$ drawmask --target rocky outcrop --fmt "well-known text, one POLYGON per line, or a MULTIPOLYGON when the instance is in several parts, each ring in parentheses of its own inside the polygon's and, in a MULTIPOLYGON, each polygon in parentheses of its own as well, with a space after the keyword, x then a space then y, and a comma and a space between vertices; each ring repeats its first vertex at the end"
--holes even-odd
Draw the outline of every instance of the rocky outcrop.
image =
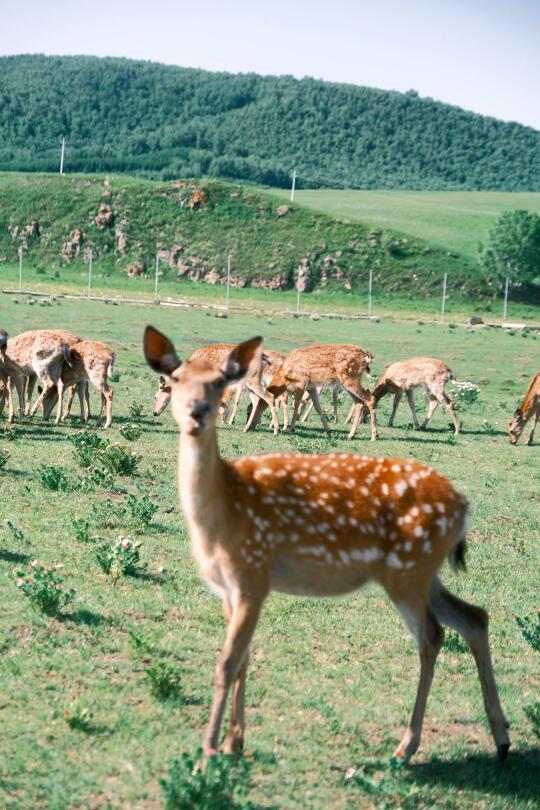
POLYGON ((207 199, 207 195, 204 191, 200 190, 195 190, 189 199, 187 204, 190 209, 194 210, 198 210, 204 207, 207 199))
POLYGON ((103 230, 111 226, 114 220, 113 212, 111 206, 106 203, 100 204, 100 206, 97 214, 94 219, 95 224, 99 229, 103 230))
POLYGON ((146 266, 145 262, 139 260, 132 263, 125 268, 125 272, 129 277, 136 278, 142 277, 146 275, 146 266))
POLYGON ((64 260, 69 262, 78 257, 83 243, 83 232, 78 228, 71 230, 70 239, 62 244, 61 255, 64 260))
POLYGON ((301 292, 305 292, 309 291, 311 287, 310 283, 311 279, 311 275, 308 261, 305 257, 301 262, 297 269, 296 274, 295 287, 301 292))
POLYGON ((121 228, 117 226, 115 230, 116 248, 119 254, 123 255, 126 251, 127 247, 127 234, 121 228))

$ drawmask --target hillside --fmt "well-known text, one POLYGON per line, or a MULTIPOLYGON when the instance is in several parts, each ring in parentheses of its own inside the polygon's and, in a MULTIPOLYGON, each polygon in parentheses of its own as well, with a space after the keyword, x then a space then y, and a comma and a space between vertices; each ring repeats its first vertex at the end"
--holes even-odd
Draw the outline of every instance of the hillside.
POLYGON ((480 276, 477 266, 459 255, 387 229, 347 222, 295 205, 283 205, 273 196, 240 186, 218 181, 161 183, 124 177, 70 176, 27 174, 0 174, 0 262, 16 263, 19 246, 25 247, 25 262, 38 267, 42 273, 59 276, 86 271, 87 257, 92 250, 95 273, 105 275, 128 273, 131 277, 152 274, 157 250, 167 279, 202 281, 216 285, 224 282, 227 255, 232 257, 233 285, 291 289, 300 272, 302 289, 324 288, 365 289, 370 267, 378 289, 388 292, 401 291, 420 297, 439 293, 443 273, 448 271, 450 289, 462 294, 493 295, 495 288, 480 276))
MULTIPOLYGON (((439 192, 333 190, 299 190, 295 196, 295 202, 334 217, 340 217, 377 227, 385 227, 413 235, 428 242, 461 253, 473 261, 477 260, 479 242, 486 243, 490 229, 503 211, 522 209, 540 214, 540 193, 490 192, 439 192)), ((285 202, 291 195, 283 190, 274 190, 275 196, 285 202)))
POLYGON ((540 191, 540 133, 530 128, 477 115, 410 92, 406 94, 303 78, 216 73, 123 59, 84 57, 53 57, 35 56, 0 57, 0 170, 58 171, 60 137, 67 137, 66 168, 68 172, 123 172, 161 179, 191 176, 207 176, 281 187, 289 185, 293 166, 298 170, 300 187, 388 188, 540 191))

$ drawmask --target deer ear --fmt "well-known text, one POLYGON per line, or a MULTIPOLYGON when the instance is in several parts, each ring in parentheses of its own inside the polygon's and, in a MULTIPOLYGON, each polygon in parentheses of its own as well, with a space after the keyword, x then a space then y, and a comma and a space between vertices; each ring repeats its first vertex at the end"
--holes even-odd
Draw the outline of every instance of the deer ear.
POLYGON ((143 349, 145 358, 149 366, 156 372, 170 376, 175 369, 182 364, 177 355, 173 344, 167 337, 152 326, 146 326, 143 341, 143 349))
POLYGON ((237 345, 231 352, 219 368, 224 374, 227 383, 233 383, 250 376, 254 374, 260 366, 262 359, 262 346, 263 338, 258 336, 237 345))

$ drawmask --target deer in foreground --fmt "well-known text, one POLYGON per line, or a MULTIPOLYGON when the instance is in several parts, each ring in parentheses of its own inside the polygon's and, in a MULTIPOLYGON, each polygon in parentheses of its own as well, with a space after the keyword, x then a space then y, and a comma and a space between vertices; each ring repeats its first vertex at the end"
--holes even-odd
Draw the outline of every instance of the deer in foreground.
POLYGON ((448 411, 454 424, 455 435, 459 435, 460 427, 453 402, 445 391, 445 383, 455 378, 449 367, 441 361, 427 357, 419 357, 393 363, 384 372, 373 392, 376 404, 389 392, 394 393, 394 401, 391 415, 389 421, 389 426, 393 426, 397 409, 404 393, 406 394, 412 414, 415 429, 425 429, 439 404, 443 405, 448 411), (418 420, 414 400, 414 392, 415 388, 423 388, 429 399, 428 414, 421 425, 418 420))
MULTIPOLYGON (((38 408, 42 403, 50 390, 58 389, 59 395, 63 389, 61 374, 64 363, 69 363, 69 349, 79 342, 79 338, 65 330, 32 330, 8 339, 5 354, 18 367, 22 380, 27 382, 26 394, 22 384, 22 394, 19 390, 19 400, 22 395, 21 408, 26 415, 33 416, 38 408), (39 376, 43 383, 43 390, 34 405, 30 407, 32 393, 36 380, 39 376)), ((61 415, 61 402, 59 400, 55 422, 59 423, 61 415)), ((8 377, 8 385, 17 384, 13 377, 8 377)))
POLYGON ((532 427, 527 440, 527 445, 532 445, 536 426, 540 413, 540 371, 537 371, 531 381, 524 399, 520 406, 516 409, 509 423, 509 439, 511 444, 516 445, 523 432, 527 422, 532 419, 532 427))
POLYGON ((25 378, 19 366, 7 355, 8 341, 8 333, 4 330, 0 328, 0 414, 2 413, 7 396, 8 404, 8 422, 13 423, 15 412, 13 394, 13 389, 16 388, 18 394, 21 417, 24 412, 24 388, 25 378))
MULTIPOLYGON (((330 436, 330 429, 319 400, 318 390, 321 386, 338 384, 346 390, 355 401, 355 416, 348 438, 352 439, 355 435, 362 412, 363 405, 367 405, 371 418, 371 439, 375 440, 377 436, 375 402, 372 394, 360 384, 362 373, 369 370, 369 363, 374 359, 371 354, 358 346, 349 344, 319 344, 309 347, 292 350, 286 357, 267 389, 275 398, 287 391, 294 393, 293 414, 289 430, 294 432, 302 400, 306 391, 321 419, 325 432, 330 436)), ((265 407, 264 402, 259 401, 251 416, 247 427, 251 428, 256 426, 265 407)))
MULTIPOLYGON (((274 434, 278 434, 279 426, 273 396, 269 395, 264 387, 262 378, 264 373, 265 363, 261 360, 260 365, 249 378, 245 379, 242 384, 235 386, 232 393, 228 390, 224 392, 219 411, 221 420, 225 422, 226 410, 231 396, 235 397, 230 425, 234 422, 240 397, 244 386, 253 394, 256 401, 263 400, 271 410, 274 430, 274 434)), ((202 360, 219 365, 234 347, 234 344, 217 344, 199 348, 190 356, 189 360, 202 360)), ((171 399, 171 387, 167 380, 161 376, 158 385, 158 389, 155 395, 153 416, 158 416, 164 411, 171 399)), ((249 422, 244 429, 248 430, 249 422)))
MULTIPOLYGON (((114 370, 115 354, 107 345, 101 342, 86 340, 81 340, 69 350, 69 362, 64 365, 61 375, 64 390, 68 388, 68 397, 65 410, 60 418, 63 422, 70 413, 75 391, 77 391, 81 405, 81 418, 85 423, 89 419, 89 406, 88 383, 92 383, 101 394, 101 406, 98 424, 101 423, 104 410, 106 414, 105 428, 111 427, 112 419, 112 409, 113 391, 108 382, 114 370)), ((43 403, 44 418, 48 418, 53 407, 59 395, 57 389, 52 389, 45 396, 43 403)))
POLYGON ((215 422, 223 389, 251 375, 261 362, 262 340, 259 336, 238 345, 217 365, 198 359, 181 363, 170 340, 150 325, 144 333, 144 353, 149 366, 170 381, 173 415, 180 428, 178 482, 180 498, 189 529, 193 554, 210 589, 221 597, 228 626, 225 644, 217 662, 214 702, 204 740, 205 756, 216 752, 228 694, 232 690, 232 717, 222 748, 227 754, 241 751, 244 739, 245 682, 250 645, 264 601, 272 589, 302 596, 334 597, 357 589, 369 581, 380 583, 394 603, 417 642, 420 660, 420 674, 416 700, 408 727, 395 753, 400 760, 408 760, 419 746, 425 709, 437 656, 443 641, 442 623, 455 628, 469 644, 475 658, 490 726, 500 761, 506 758, 510 744, 508 726, 500 705, 490 657, 487 612, 452 595, 437 578, 438 569, 446 558, 455 569, 464 565, 467 503, 438 472, 417 462, 346 454, 312 455, 274 453, 226 460, 219 455, 215 422))

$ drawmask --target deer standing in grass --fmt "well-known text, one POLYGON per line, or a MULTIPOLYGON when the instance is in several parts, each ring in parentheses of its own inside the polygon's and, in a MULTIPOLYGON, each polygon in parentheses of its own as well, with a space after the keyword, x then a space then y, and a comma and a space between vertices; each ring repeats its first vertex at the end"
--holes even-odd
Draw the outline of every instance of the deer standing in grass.
MULTIPOLYGON (((325 431, 329 436, 331 431, 321 406, 317 389, 325 385, 341 385, 355 400, 355 416, 348 438, 352 439, 355 435, 364 403, 371 414, 371 439, 375 440, 377 436, 375 402, 372 394, 360 384, 362 373, 369 370, 369 364, 373 358, 371 354, 358 346, 347 344, 319 344, 311 347, 295 349, 288 354, 267 389, 275 398, 287 391, 294 393, 293 415, 289 429, 293 433, 299 416, 300 406, 306 392, 310 397, 314 407, 321 419, 325 431)), ((250 418, 247 428, 256 427, 266 403, 259 401, 250 418)))
POLYGON ((455 569, 464 563, 467 503, 437 471, 416 462, 346 454, 312 455, 278 453, 225 460, 219 455, 215 419, 224 388, 250 376, 261 362, 262 339, 257 337, 238 345, 217 365, 198 359, 181 363, 170 340, 149 325, 144 334, 144 353, 149 366, 170 381, 173 413, 180 428, 178 471, 179 495, 190 532, 192 550, 203 578, 222 599, 228 627, 225 644, 217 663, 214 701, 203 744, 206 755, 216 752, 228 694, 232 690, 232 716, 222 748, 227 753, 237 753, 243 746, 245 685, 250 643, 264 602, 271 589, 303 596, 337 596, 355 590, 370 580, 378 582, 390 596, 417 642, 420 660, 420 675, 416 702, 406 731, 395 756, 406 761, 418 748, 427 699, 437 655, 443 642, 442 622, 452 627, 465 638, 475 657, 490 725, 500 759, 506 759, 509 747, 508 726, 500 705, 491 662, 485 611, 453 596, 438 579, 438 570, 446 558, 455 569))
MULTIPOLYGON (((98 423, 102 420, 104 410, 106 414, 105 428, 109 428, 112 422, 112 409, 113 391, 108 382, 114 370, 115 354, 107 345, 101 342, 86 340, 82 340, 73 346, 69 352, 69 364, 65 363, 62 370, 61 377, 64 389, 68 388, 68 397, 65 410, 62 414, 61 421, 65 420, 70 413, 75 391, 77 391, 81 406, 81 419, 85 422, 89 420, 89 405, 88 382, 92 383, 101 394, 101 408, 98 423)), ((58 397, 59 392, 55 389, 51 389, 46 395, 43 402, 44 410, 44 417, 48 418, 53 407, 58 397)), ((63 406, 60 400, 60 408, 63 406)))
MULTIPOLYGON (((251 376, 236 386, 231 386, 232 393, 228 390, 224 391, 219 411, 221 420, 225 421, 226 411, 231 395, 235 398, 231 418, 229 423, 232 424, 236 415, 239 399, 245 386, 257 402, 261 399, 271 410, 274 430, 274 434, 278 434, 279 426, 273 396, 268 394, 263 384, 263 376, 265 372, 265 364, 262 360, 259 366, 251 376)), ((229 355, 235 344, 217 344, 199 348, 190 356, 189 360, 203 360, 218 365, 229 355)), ((153 416, 158 416, 164 411, 171 399, 171 386, 164 377, 160 377, 157 391, 155 395, 153 416)), ((244 429, 248 430, 249 422, 244 429)))
POLYGON ((523 432, 527 422, 532 419, 532 427, 527 442, 528 445, 532 445, 536 426, 540 413, 540 371, 537 371, 531 381, 524 399, 522 403, 515 411, 509 423, 509 439, 511 444, 516 445, 523 432))
POLYGON ((393 363, 385 371, 374 390, 373 395, 377 404, 384 395, 390 392, 394 394, 394 401, 391 415, 389 421, 389 426, 393 426, 397 409, 405 392, 412 413, 415 429, 425 429, 439 404, 443 405, 448 411, 452 419, 455 430, 455 435, 459 435, 460 427, 453 402, 445 391, 445 384, 450 380, 456 379, 449 367, 441 361, 427 357, 418 357, 393 363), (421 425, 418 420, 414 400, 414 390, 418 388, 423 388, 429 399, 428 414, 421 425))
POLYGON ((0 329, 0 414, 2 413, 7 396, 8 404, 8 422, 13 423, 15 413, 13 393, 13 389, 16 388, 18 395, 21 416, 24 412, 24 389, 25 379, 21 369, 7 354, 8 342, 8 333, 4 330, 0 329))
MULTIPOLYGON (((69 361, 69 349, 79 342, 79 338, 65 330, 32 330, 8 339, 5 353, 18 368, 23 382, 22 391, 18 391, 22 411, 27 415, 33 416, 38 408, 42 403, 50 390, 57 388, 60 396, 63 389, 61 374, 64 363, 69 361), (30 406, 34 385, 38 377, 42 380, 44 389, 32 407, 30 406), (24 388, 25 380, 27 383, 26 394, 24 388)), ((61 415, 61 402, 59 400, 55 422, 59 423, 61 415)), ((14 377, 8 377, 8 385, 20 385, 14 377)))

